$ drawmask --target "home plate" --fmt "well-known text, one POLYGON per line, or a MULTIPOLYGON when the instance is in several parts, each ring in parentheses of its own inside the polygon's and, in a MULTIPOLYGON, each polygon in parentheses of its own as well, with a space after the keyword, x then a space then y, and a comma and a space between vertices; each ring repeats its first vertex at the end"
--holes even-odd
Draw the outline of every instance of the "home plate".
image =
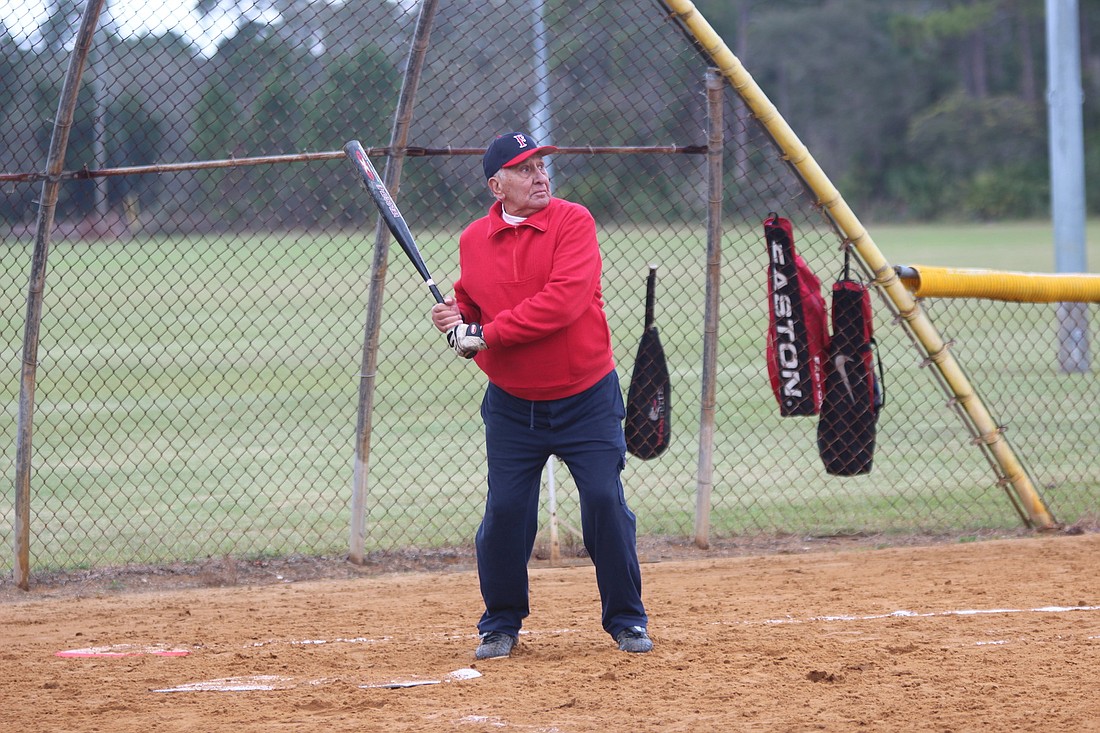
POLYGON ((177 648, 171 648, 161 644, 143 646, 128 644, 116 644, 114 645, 59 651, 54 654, 58 657, 69 658, 113 658, 145 655, 166 656, 170 657, 185 656, 190 654, 189 650, 177 648))
POLYGON ((436 684, 473 679, 483 676, 477 670, 470 668, 462 668, 449 673, 438 679, 397 680, 377 683, 363 684, 358 687, 367 689, 378 688, 394 689, 436 684))
POLYGON ((200 692, 207 691, 220 692, 265 691, 288 689, 296 686, 294 678, 272 675, 256 675, 250 676, 218 679, 189 683, 175 687, 151 690, 154 692, 200 692))

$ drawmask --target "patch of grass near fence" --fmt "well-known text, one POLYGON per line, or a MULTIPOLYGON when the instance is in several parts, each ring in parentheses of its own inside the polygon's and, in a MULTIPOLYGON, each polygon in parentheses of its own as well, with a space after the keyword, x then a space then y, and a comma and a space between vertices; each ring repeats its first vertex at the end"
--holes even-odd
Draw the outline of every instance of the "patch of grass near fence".
MULTIPOLYGON (((1051 222, 1047 221, 1011 221, 986 223, 946 223, 911 225, 876 224, 865 222, 865 226, 878 247, 892 265, 916 265, 977 268, 1047 273, 1054 272, 1055 254, 1051 222)), ((1100 260, 1100 220, 1090 220, 1086 228, 1086 257, 1091 271, 1095 272, 1100 260)))

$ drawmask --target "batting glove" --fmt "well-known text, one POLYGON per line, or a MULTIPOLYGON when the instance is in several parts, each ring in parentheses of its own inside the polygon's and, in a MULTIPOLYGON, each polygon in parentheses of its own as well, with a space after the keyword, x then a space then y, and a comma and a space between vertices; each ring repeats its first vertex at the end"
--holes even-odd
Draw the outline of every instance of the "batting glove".
POLYGON ((476 323, 459 323, 447 332, 447 338, 449 346, 460 356, 467 359, 472 358, 478 352, 488 348, 484 338, 482 326, 476 323))

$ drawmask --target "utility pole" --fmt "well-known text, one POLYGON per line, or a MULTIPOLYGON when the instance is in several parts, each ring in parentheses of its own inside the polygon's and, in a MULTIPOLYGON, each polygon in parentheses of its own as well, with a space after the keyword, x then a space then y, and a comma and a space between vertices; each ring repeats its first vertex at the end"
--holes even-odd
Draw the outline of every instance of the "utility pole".
MULTIPOLYGON (((1081 73, 1078 0, 1046 0, 1046 34, 1047 40, 1049 145, 1052 219, 1056 271, 1060 273, 1086 273, 1085 223, 1086 219, 1081 73)), ((1084 303, 1059 303, 1058 308, 1058 359, 1061 370, 1066 373, 1090 371, 1088 305, 1084 303)))

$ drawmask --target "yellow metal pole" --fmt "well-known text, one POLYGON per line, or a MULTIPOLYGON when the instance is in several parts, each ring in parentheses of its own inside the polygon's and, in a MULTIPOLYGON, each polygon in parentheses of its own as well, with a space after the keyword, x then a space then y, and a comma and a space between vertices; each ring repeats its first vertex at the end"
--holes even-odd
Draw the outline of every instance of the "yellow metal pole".
POLYGON ((1052 529, 1056 524, 1017 457, 938 332, 850 208, 807 149, 744 67, 690 0, 665 0, 666 5, 671 9, 707 53, 782 151, 786 160, 794 167, 842 234, 855 248, 861 258, 873 273, 875 285, 889 297, 942 376, 960 406, 968 415, 978 432, 980 441, 986 445, 1006 478, 1010 482, 1034 526, 1040 529, 1052 529))
POLYGON ((1016 302, 1039 303, 1100 303, 1100 274, 1058 274, 1003 271, 975 268, 959 268, 912 265, 895 268, 906 287, 918 298, 977 298, 1016 302))

